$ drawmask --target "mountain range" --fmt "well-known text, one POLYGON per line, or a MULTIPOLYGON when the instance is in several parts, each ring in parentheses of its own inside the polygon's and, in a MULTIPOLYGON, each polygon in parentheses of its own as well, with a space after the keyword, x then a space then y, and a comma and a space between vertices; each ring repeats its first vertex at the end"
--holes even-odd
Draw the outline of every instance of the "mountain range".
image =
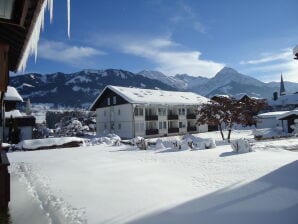
MULTIPOLYGON (((45 74, 31 73, 10 77, 10 85, 16 87, 24 99, 30 98, 31 103, 50 103, 57 105, 75 107, 86 107, 91 104, 106 85, 112 85, 159 89, 175 91, 191 91, 205 96, 210 97, 216 94, 222 94, 234 96, 241 94, 245 94, 256 97, 265 98, 270 98, 274 91, 279 91, 279 83, 275 82, 265 83, 246 75, 242 74, 231 68, 225 67, 212 78, 190 76, 186 74, 178 74, 174 76, 168 76, 158 71, 151 71, 145 70, 138 73, 134 73, 120 69, 92 70, 89 69, 69 74, 59 72, 51 74, 45 74)), ((298 83, 289 82, 285 82, 285 87, 288 92, 298 92, 298 83)))

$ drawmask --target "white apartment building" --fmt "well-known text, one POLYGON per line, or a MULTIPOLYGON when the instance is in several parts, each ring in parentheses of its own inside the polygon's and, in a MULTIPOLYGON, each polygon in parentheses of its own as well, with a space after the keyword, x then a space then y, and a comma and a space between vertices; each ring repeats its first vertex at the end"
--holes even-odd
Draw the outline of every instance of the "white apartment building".
POLYGON ((91 106, 90 110, 96 111, 97 121, 97 134, 102 135, 100 134, 114 133, 118 135, 122 138, 132 138, 137 136, 148 137, 152 137, 176 135, 189 133, 208 132, 208 125, 196 125, 197 115, 197 110, 200 105, 208 102, 208 99, 195 93, 189 92, 181 92, 157 90, 150 89, 132 88, 108 85, 103 90, 91 106))

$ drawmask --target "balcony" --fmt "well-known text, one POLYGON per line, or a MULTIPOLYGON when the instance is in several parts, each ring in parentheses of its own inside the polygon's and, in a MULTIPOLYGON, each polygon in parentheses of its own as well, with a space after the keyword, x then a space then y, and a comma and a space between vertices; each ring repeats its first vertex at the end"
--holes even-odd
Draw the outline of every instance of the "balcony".
POLYGON ((168 133, 178 133, 179 132, 179 128, 168 128, 168 133))
POLYGON ((188 132, 197 131, 197 130, 196 126, 190 126, 186 128, 188 129, 187 130, 188 132))
POLYGON ((187 119, 196 119, 196 114, 187 114, 187 119))
POLYGON ((147 130, 146 131, 146 135, 154 135, 159 134, 159 133, 158 129, 149 129, 147 130))
POLYGON ((158 115, 146 115, 145 118, 146 121, 157 121, 158 119, 158 115))
POLYGON ((178 120, 178 115, 177 115, 171 114, 173 115, 168 115, 168 120, 178 120))

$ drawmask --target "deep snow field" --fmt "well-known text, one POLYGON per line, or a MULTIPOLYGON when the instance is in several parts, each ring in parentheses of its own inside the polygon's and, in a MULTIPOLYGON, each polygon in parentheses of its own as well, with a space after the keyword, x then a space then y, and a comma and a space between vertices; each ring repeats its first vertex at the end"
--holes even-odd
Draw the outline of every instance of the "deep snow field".
MULTIPOLYGON (((298 223, 298 153, 285 150, 298 148, 298 137, 281 140, 257 142, 253 145, 254 152, 239 154, 233 153, 230 145, 224 144, 212 149, 175 151, 166 149, 141 151, 127 145, 113 146, 103 144, 94 146, 25 152, 14 152, 9 154, 12 187, 10 207, 10 213, 13 224, 50 224, 67 223, 73 224, 88 223, 92 224, 107 223, 169 223, 173 224, 190 223, 219 223, 223 224, 228 223, 298 223)), ((231 136, 235 138, 242 136, 251 136, 249 131, 242 131, 231 136)), ((219 137, 218 133, 202 133, 203 137, 219 137)))

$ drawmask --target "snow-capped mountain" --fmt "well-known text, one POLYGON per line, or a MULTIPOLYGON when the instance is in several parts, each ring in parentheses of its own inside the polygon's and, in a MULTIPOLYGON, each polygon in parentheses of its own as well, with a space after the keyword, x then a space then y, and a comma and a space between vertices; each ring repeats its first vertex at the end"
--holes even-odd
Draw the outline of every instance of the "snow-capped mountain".
MULTIPOLYGON (((192 91, 208 97, 218 94, 225 94, 235 96, 245 94, 252 96, 266 98, 271 98, 274 91, 279 91, 279 87, 280 83, 277 82, 265 83, 246 75, 239 73, 234 69, 225 67, 212 78, 197 77, 193 77, 186 74, 180 74, 170 77, 158 71, 143 71, 136 74, 128 71, 116 69, 98 70, 85 70, 78 72, 69 74, 59 73, 49 74, 45 75, 32 73, 23 75, 15 76, 10 78, 10 85, 16 87, 24 99, 29 98, 34 103, 52 103, 58 105, 62 105, 74 107, 76 106, 87 105, 93 102, 103 88, 107 85, 128 86, 146 88, 157 88, 167 90, 192 91)), ((285 82, 285 87, 287 92, 292 93, 298 91, 298 83, 285 82)))
POLYGON ((58 73, 44 75, 33 73, 16 76, 10 78, 10 85, 16 87, 24 99, 29 98, 32 103, 52 103, 58 105, 62 105, 75 107, 92 103, 103 88, 107 85, 128 86, 146 88, 157 88, 165 90, 177 90, 177 89, 158 80, 147 78, 143 76, 132 73, 128 71, 113 69, 109 69, 105 70, 84 70, 76 73, 66 74, 58 72, 58 73))
MULTIPOLYGON (((274 91, 279 91, 279 87, 280 83, 265 83, 258 80, 249 76, 242 74, 231 68, 225 67, 220 71, 212 78, 202 85, 198 85, 191 88, 190 90, 206 96, 210 97, 216 94, 225 94, 235 96, 235 95, 244 94, 251 96, 263 98, 271 98, 274 91)), ((285 87, 288 92, 294 92, 298 91, 298 83, 285 82, 285 87), (288 86, 292 88, 287 89, 288 86)))
POLYGON ((186 90, 187 88, 187 84, 184 80, 178 79, 177 78, 172 76, 168 76, 162 73, 163 72, 155 71, 144 70, 136 74, 155 80, 158 80, 164 83, 180 90, 186 90))

